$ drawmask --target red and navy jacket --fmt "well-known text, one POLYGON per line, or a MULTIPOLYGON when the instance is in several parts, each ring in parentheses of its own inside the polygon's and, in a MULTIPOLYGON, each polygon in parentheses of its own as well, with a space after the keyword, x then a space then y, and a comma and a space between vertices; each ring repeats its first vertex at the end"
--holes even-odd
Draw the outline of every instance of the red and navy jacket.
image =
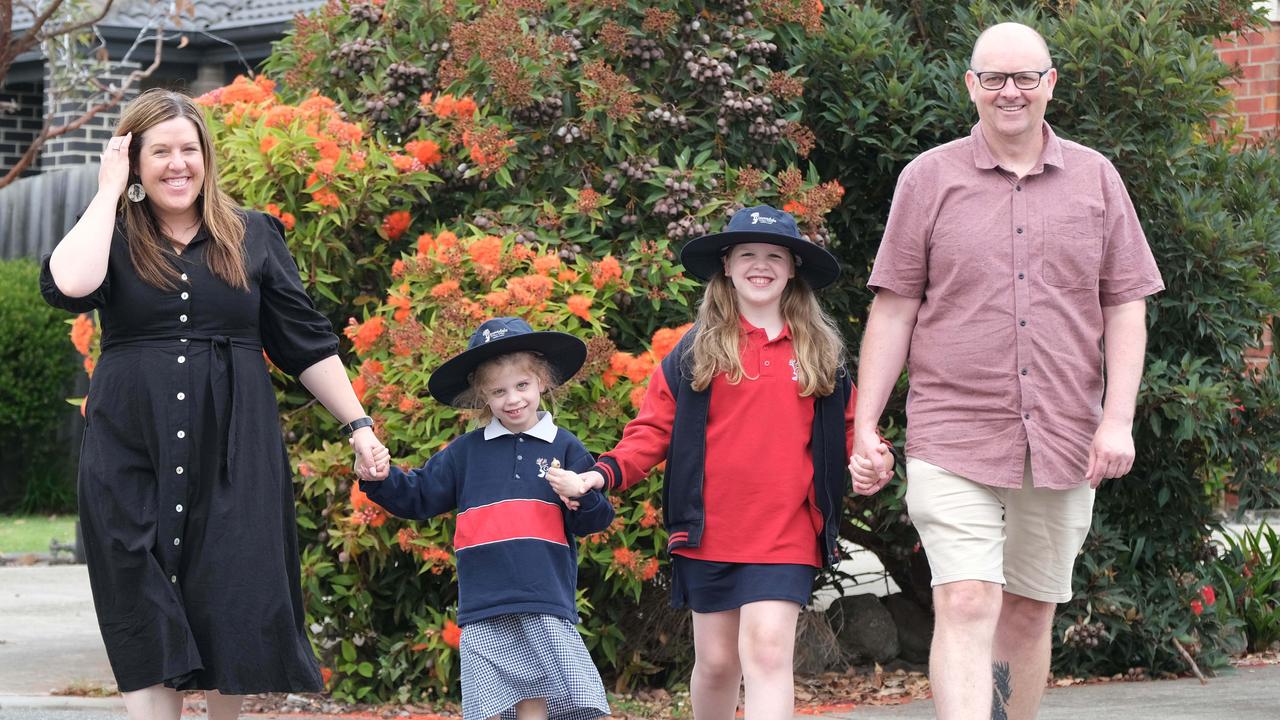
MULTIPOLYGON (((650 448, 666 442, 666 464, 663 493, 663 509, 669 552, 700 547, 708 514, 704 501, 704 485, 707 456, 707 430, 712 388, 697 392, 691 387, 692 343, 697 326, 689 331, 655 371, 650 383, 664 382, 671 396, 664 401, 675 404, 668 437, 655 437, 666 421, 651 427, 638 420, 629 425, 619 449, 630 440, 650 448)), ((837 538, 847 486, 848 449, 851 438, 849 418, 854 389, 847 369, 839 368, 835 390, 829 396, 813 398, 813 418, 808 445, 811 452, 813 471, 811 500, 817 509, 814 525, 821 564, 830 565, 837 561, 837 538)), ((648 470, 633 462, 621 463, 613 455, 618 450, 603 454, 593 468, 604 476, 607 489, 617 491, 638 482, 648 470)), ((770 423, 768 407, 761 407, 759 417, 743 419, 747 422, 770 423)), ((713 509, 722 523, 735 514, 734 507, 713 509)), ((769 467, 761 467, 760 472, 769 472, 769 467)), ((672 411, 669 404, 662 414, 672 411)))
POLYGON ((575 598, 577 582, 577 544, 573 538, 607 529, 614 517, 614 506, 597 490, 582 497, 577 511, 567 509, 544 477, 554 458, 566 468, 580 472, 592 466, 592 456, 574 435, 555 426, 549 413, 542 413, 538 423, 526 432, 513 434, 495 419, 487 426, 467 433, 430 458, 422 468, 405 472, 393 466, 385 481, 361 481, 360 486, 370 499, 397 516, 421 521, 454 509, 458 510, 454 538, 459 589, 458 625, 501 615, 525 613, 549 614, 578 623, 575 598))

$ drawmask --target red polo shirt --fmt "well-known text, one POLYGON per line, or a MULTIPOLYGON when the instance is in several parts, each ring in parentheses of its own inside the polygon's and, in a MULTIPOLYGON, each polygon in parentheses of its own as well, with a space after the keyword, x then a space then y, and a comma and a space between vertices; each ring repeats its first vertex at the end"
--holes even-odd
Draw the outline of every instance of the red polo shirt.
MULTIPOLYGON (((723 374, 713 377, 708 418, 704 486, 705 524, 700 547, 675 549, 680 556, 713 561, 748 563, 791 563, 821 567, 818 537, 822 524, 814 495, 811 438, 815 398, 800 396, 789 327, 770 341, 763 330, 742 321, 745 341, 741 354, 745 375, 737 384, 731 384, 723 374)), ((606 454, 621 467, 623 488, 636 483, 667 456, 676 403, 659 364, 653 372, 638 415, 627 428, 618 446, 606 454)), ((851 452, 856 389, 846 409, 846 453, 851 452)))

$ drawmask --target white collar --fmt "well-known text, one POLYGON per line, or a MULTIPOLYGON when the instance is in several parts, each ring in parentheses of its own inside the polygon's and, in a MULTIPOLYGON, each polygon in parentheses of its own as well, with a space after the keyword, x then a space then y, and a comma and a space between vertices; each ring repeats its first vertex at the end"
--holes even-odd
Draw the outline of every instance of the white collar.
MULTIPOLYGON (((538 411, 538 421, 529 429, 522 433, 550 443, 554 441, 557 433, 557 427, 550 412, 538 411)), ((515 435, 503 425, 495 416, 484 429, 484 440, 489 440, 506 435, 515 435)))

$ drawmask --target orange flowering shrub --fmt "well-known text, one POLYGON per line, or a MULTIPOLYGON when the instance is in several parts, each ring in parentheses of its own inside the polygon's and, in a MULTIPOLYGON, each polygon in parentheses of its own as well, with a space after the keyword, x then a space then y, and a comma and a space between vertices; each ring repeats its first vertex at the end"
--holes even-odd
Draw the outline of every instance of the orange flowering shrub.
MULTIPOLYGON (((796 203, 804 234, 823 242, 829 237, 825 217, 842 193, 804 160, 815 144, 804 113, 804 78, 788 65, 783 49, 822 28, 824 9, 812 0, 749 1, 754 20, 688 0, 593 3, 565 0, 498 3, 482 0, 435 3, 333 0, 297 22, 265 66, 266 78, 242 79, 205 97, 227 187, 242 203, 279 217, 307 286, 342 334, 353 385, 399 464, 418 465, 469 426, 470 415, 436 404, 424 390, 430 370, 461 349, 479 321, 498 314, 525 316, 533 326, 576 332, 589 343, 588 363, 578 378, 551 396, 557 419, 596 452, 610 449, 642 400, 649 374, 687 327, 701 287, 683 274, 676 257, 683 241, 718 229, 731 212, 746 205, 796 203)), ((330 440, 334 423, 316 409, 286 413, 301 471, 299 522, 306 553, 304 585, 316 638, 338 698, 392 700, 451 693, 455 659, 448 626, 456 602, 449 516, 415 524, 384 517, 351 492, 350 447, 330 440)), ((631 680, 655 672, 643 656, 651 638, 622 637, 618 628, 661 569, 660 483, 657 474, 619 498, 615 527, 582 541, 582 609, 590 648, 606 674, 631 680)), ((298 407, 297 393, 283 393, 282 404, 298 407)))
MULTIPOLYGON (((544 246, 517 243, 513 235, 499 236, 467 229, 436 228, 420 234, 410 248, 392 262, 394 281, 380 300, 359 317, 350 317, 343 331, 354 352, 352 385, 375 421, 375 430, 402 467, 416 467, 470 428, 475 413, 441 405, 429 396, 425 386, 434 367, 464 349, 472 331, 484 320, 500 313, 524 316, 534 328, 556 328, 580 335, 589 346, 588 359, 580 374, 548 397, 544 406, 597 453, 611 448, 634 413, 630 396, 643 392, 649 374, 633 368, 622 378, 611 370, 621 354, 606 334, 605 317, 617 310, 614 299, 629 290, 617 260, 562 259, 544 246)), ((310 522, 328 529, 322 544, 337 577, 349 579, 342 596, 362 599, 342 606, 342 624, 319 623, 318 642, 339 648, 353 635, 382 638, 376 645, 355 647, 355 659, 333 658, 335 693, 356 693, 370 681, 358 672, 361 660, 404 652, 404 662, 420 670, 411 684, 426 694, 447 695, 452 689, 457 630, 450 619, 456 596, 451 514, 417 523, 390 518, 352 483, 349 449, 341 443, 324 443, 301 457, 302 497, 312 507, 322 499, 326 510, 310 522), (371 608, 403 596, 406 583, 413 583, 415 601, 396 615, 372 613, 371 608), (424 615, 427 606, 445 612, 445 618, 424 615), (417 665, 423 655, 433 656, 436 662, 417 665)), ((659 483, 656 474, 644 487, 617 499, 620 520, 609 530, 581 540, 581 586, 593 589, 582 614, 597 643, 611 643, 606 656, 620 640, 610 634, 615 617, 659 571, 665 536, 654 501, 659 483)), ((686 327, 658 330, 653 347, 640 352, 648 369, 671 349, 686 327)), ((315 577, 310 593, 334 593, 334 587, 315 577)))

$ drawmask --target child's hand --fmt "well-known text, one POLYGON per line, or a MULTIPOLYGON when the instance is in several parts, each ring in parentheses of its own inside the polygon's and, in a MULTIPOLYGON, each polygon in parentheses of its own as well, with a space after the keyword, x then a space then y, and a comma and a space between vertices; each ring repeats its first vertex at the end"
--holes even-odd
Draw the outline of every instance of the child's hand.
POLYGON ((554 491, 563 498, 574 499, 580 497, 590 490, 583 476, 570 470, 553 465, 546 472, 545 476, 554 491))

